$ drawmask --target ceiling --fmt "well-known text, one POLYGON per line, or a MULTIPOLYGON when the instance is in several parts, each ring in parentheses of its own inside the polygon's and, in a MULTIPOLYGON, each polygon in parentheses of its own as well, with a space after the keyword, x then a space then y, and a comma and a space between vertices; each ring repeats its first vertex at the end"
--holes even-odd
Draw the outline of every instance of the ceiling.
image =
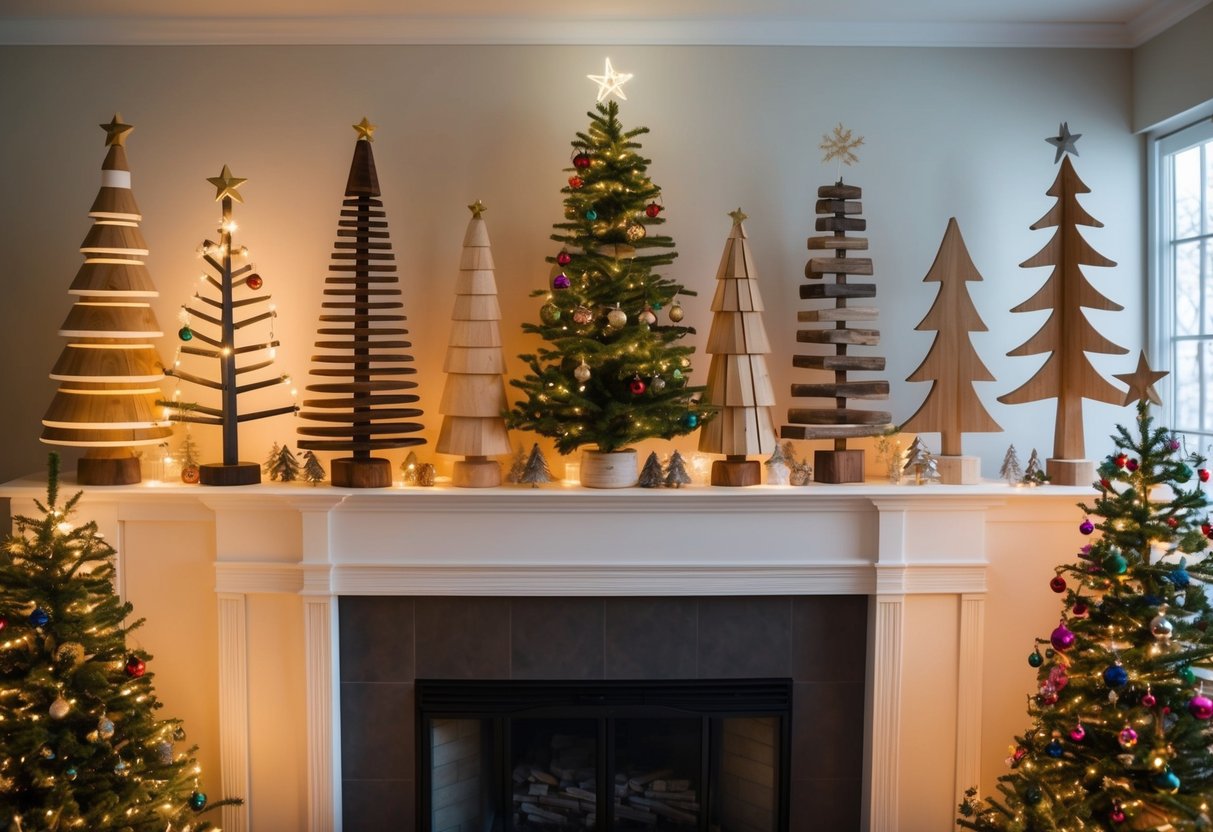
POLYGON ((259 0, 62 0, 5 0, 0 6, 0 44, 315 43, 546 43, 787 44, 1100 47, 1123 48, 1137 46, 1207 4, 1211 0, 916 0, 742 0, 613 0, 609 5, 550 0, 259 0))

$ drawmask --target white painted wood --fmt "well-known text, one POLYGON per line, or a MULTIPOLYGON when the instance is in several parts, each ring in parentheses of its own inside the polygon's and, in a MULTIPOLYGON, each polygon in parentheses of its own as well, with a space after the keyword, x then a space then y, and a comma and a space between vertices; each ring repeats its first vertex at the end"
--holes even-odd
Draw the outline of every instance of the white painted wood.
POLYGON ((247 832, 253 798, 251 787, 249 752, 250 740, 248 674, 248 644, 246 598, 244 594, 224 593, 218 597, 219 653, 218 684, 219 699, 221 782, 223 795, 242 797, 244 804, 237 806, 225 806, 222 810, 223 828, 229 832, 247 832))
POLYGON ((899 826, 899 751, 904 601, 901 597, 877 595, 873 597, 871 623, 869 631, 868 668, 869 733, 871 740, 865 755, 865 804, 868 815, 864 828, 876 832, 880 830, 896 830, 899 826))
POLYGON ((955 769, 956 773, 954 804, 959 805, 963 801, 965 789, 979 784, 981 772, 980 760, 981 738, 984 630, 986 601, 984 594, 965 593, 960 595, 960 618, 959 631, 955 769))
POLYGON ((337 620, 335 598, 311 596, 304 599, 304 621, 306 644, 307 732, 307 815, 309 832, 332 832, 339 827, 341 790, 338 675, 336 671, 337 653, 337 620))

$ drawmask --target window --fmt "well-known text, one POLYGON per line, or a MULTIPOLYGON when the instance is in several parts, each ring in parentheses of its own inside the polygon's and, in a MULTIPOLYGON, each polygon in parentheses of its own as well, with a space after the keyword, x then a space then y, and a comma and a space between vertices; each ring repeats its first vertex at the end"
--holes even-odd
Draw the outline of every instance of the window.
POLYGON ((1155 141, 1152 163, 1155 200, 1155 258, 1152 291, 1154 362, 1170 370, 1169 392, 1164 401, 1169 417, 1165 422, 1188 437, 1189 448, 1204 453, 1213 441, 1213 121, 1205 121, 1155 141))

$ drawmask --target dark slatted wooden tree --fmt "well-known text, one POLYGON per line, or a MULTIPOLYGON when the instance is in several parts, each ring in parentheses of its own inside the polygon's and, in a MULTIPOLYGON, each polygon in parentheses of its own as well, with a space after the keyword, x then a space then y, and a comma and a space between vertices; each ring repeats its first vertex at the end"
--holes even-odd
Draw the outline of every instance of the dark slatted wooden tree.
POLYGON ((374 128, 365 118, 354 128, 358 131, 330 268, 332 273, 326 279, 324 310, 315 346, 325 352, 312 356, 314 382, 305 389, 324 396, 305 400, 300 416, 319 425, 301 425, 299 447, 307 450, 350 452, 350 456, 331 460, 331 484, 346 487, 383 487, 391 485, 391 466, 387 459, 372 456, 372 452, 424 444, 424 438, 415 435, 423 426, 413 420, 423 412, 412 406, 420 398, 409 390, 416 389, 410 342, 401 338, 409 332, 401 324, 405 319, 391 243, 371 145, 374 128))

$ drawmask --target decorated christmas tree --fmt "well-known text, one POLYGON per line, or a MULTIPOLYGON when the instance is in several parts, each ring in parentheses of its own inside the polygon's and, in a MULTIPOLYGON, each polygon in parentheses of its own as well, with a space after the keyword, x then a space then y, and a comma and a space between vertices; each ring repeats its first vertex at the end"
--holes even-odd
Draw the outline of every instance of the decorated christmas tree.
POLYGON ((215 200, 221 202, 222 214, 218 230, 218 242, 207 239, 201 245, 201 257, 213 273, 204 273, 194 297, 182 307, 178 355, 165 374, 201 388, 219 391, 218 406, 183 401, 178 388, 170 401, 160 401, 174 421, 221 426, 222 432, 222 462, 200 465, 201 484, 221 486, 254 484, 260 481, 260 465, 239 460, 239 423, 296 411, 294 404, 249 412, 240 408, 240 397, 258 390, 291 382, 288 375, 263 375, 259 381, 252 375, 273 365, 279 343, 273 334, 276 312, 268 294, 262 292, 265 283, 250 262, 236 267, 235 261, 249 257, 247 247, 234 245, 233 234, 238 227, 233 218, 233 201, 244 202, 238 190, 248 180, 234 177, 226 164, 219 175, 207 179, 216 189, 215 200), (212 370, 208 376, 181 370, 182 356, 201 358, 212 370))
MULTIPOLYGON (((644 127, 625 129, 620 121, 618 102, 602 100, 628 78, 614 72, 609 65, 605 76, 593 76, 602 89, 587 132, 576 134, 572 173, 563 189, 566 221, 556 224, 552 238, 563 246, 554 257, 549 289, 535 294, 544 296, 538 324, 524 324, 524 332, 540 336, 546 344, 535 353, 521 356, 530 372, 510 382, 525 394, 510 415, 510 425, 551 437, 562 454, 593 444, 601 454, 584 455, 580 472, 584 484, 629 486, 636 483, 636 455, 627 445, 651 437, 671 438, 697 429, 705 414, 694 398, 702 389, 687 385, 693 347, 679 343, 692 329, 678 325, 684 315, 677 296, 692 293, 657 271, 674 261, 673 239, 649 231, 664 222, 659 189, 648 177, 649 161, 640 155, 637 138, 649 131, 644 127), (593 474, 599 457, 622 450, 630 457, 630 473, 607 482, 593 474)), ((629 462, 617 459, 604 463, 626 473, 629 462)))
POLYGON ((423 412, 412 406, 420 398, 409 391, 417 387, 409 342, 401 337, 407 333, 394 257, 371 143, 375 127, 365 118, 353 126, 357 134, 328 275, 315 346, 325 352, 313 356, 312 382, 305 389, 321 397, 305 399, 300 416, 306 423, 298 427, 300 449, 347 452, 351 455, 331 460, 332 485, 346 487, 388 487, 392 480, 390 462, 371 453, 422 444, 426 440, 415 435, 423 426, 413 420, 423 412))
POLYGON ((69 339, 50 374, 60 385, 44 417, 41 439, 46 444, 87 448, 76 469, 79 484, 110 485, 139 482, 142 476, 135 448, 159 444, 172 433, 170 424, 158 420, 156 401, 165 370, 152 340, 162 335, 149 301, 159 296, 144 262, 149 250, 138 225, 143 218, 134 197, 124 144, 133 128, 116 113, 109 123, 100 125, 105 132, 108 150, 102 166, 101 185, 88 215, 94 222, 80 248, 85 258, 69 290, 76 300, 59 333, 69 339))
POLYGON ((0 556, 0 627, 5 631, 0 651, 0 826, 4 830, 88 830, 92 832, 211 829, 198 812, 237 801, 208 802, 192 747, 178 747, 186 736, 179 720, 159 718, 149 654, 128 644, 127 636, 143 622, 131 619, 132 606, 120 600, 114 590, 114 550, 102 538, 93 522, 76 525, 72 517, 81 494, 59 502, 59 456, 51 454, 46 503, 36 503, 42 517, 15 517, 16 534, 6 537, 0 556))
POLYGON ((1158 373, 1119 375, 1130 384, 1129 398, 1139 398, 1135 430, 1117 427, 1113 450, 1099 466, 1098 497, 1079 506, 1086 515, 1077 528, 1084 543, 1076 561, 1057 566, 1048 586, 1063 600, 1058 622, 1028 656, 1029 665, 1038 669, 1038 692, 1029 702, 1030 727, 1016 741, 1009 772, 999 779, 998 796, 980 802, 973 791, 961 807, 960 826, 980 830, 1203 830, 1213 828, 1208 799, 1213 787, 1213 686, 1206 690, 1197 673, 1213 658, 1212 612, 1205 587, 1213 580, 1213 564, 1202 561, 1210 532, 1207 498, 1192 470, 1204 460, 1181 454, 1179 441, 1165 429, 1154 426, 1147 401, 1158 401, 1151 386, 1158 373))

